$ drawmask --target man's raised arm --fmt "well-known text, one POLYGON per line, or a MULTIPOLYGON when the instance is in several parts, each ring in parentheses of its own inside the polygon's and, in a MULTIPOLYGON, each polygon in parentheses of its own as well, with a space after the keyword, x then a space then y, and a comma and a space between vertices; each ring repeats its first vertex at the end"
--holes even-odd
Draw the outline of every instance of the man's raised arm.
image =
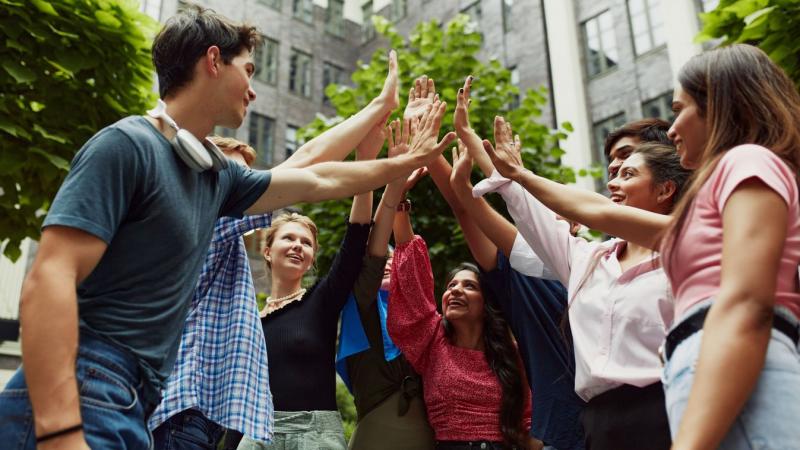
POLYGON ((349 197, 359 193, 370 191, 382 186, 395 179, 407 175, 412 171, 427 164, 440 154, 455 138, 455 133, 450 132, 441 141, 437 142, 439 129, 446 107, 445 102, 435 102, 418 123, 409 153, 394 158, 369 161, 343 162, 330 162, 317 164, 304 169, 281 169, 273 170, 269 187, 255 203, 247 210, 247 214, 257 214, 274 210, 299 202, 312 202, 349 197))

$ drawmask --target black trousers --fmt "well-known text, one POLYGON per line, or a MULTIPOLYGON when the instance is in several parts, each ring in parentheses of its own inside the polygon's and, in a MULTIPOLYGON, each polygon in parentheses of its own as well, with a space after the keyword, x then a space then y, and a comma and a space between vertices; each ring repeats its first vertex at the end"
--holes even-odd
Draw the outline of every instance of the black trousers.
POLYGON ((585 435, 586 450, 670 450, 671 439, 662 384, 657 382, 643 388, 627 385, 623 385, 592 398, 582 412, 581 419, 585 435))

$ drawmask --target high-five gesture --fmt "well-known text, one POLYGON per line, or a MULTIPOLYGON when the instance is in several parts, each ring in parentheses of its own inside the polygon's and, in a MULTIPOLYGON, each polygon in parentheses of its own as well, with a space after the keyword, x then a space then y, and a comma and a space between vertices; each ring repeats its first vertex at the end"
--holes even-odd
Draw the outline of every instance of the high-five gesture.
POLYGON ((425 113, 427 106, 434 102, 435 94, 435 87, 434 80, 429 78, 425 74, 415 80, 414 86, 410 88, 408 102, 404 112, 403 119, 419 118, 425 113))
POLYGON ((386 128, 388 150, 388 157, 395 157, 407 153, 409 149, 409 145, 413 134, 412 127, 415 127, 417 120, 412 120, 406 119, 401 123, 399 119, 394 119, 386 128))
MULTIPOLYGON (((401 121, 397 119, 390 123, 386 129, 386 133, 388 137, 388 157, 395 157, 407 153, 409 149, 409 145, 417 127, 417 119, 408 119, 401 121)), ((400 197, 405 197, 405 194, 414 187, 419 180, 425 176, 428 172, 427 168, 423 166, 415 170, 405 179, 399 178, 388 185, 389 187, 402 186, 400 197)))
POLYGON ((458 192, 459 190, 469 186, 470 184, 470 177, 473 165, 473 160, 462 141, 458 139, 458 144, 457 148, 453 148, 452 154, 453 164, 453 169, 450 178, 450 184, 454 191, 458 192))
POLYGON ((504 118, 496 115, 494 125, 495 149, 488 140, 483 140, 483 145, 495 167, 502 176, 516 181, 525 170, 521 157, 521 142, 518 135, 514 136, 512 131, 511 124, 506 122, 504 118))
POLYGON ((473 78, 470 74, 465 80, 463 87, 459 89, 457 96, 457 102, 454 114, 454 127, 460 138, 462 133, 472 131, 469 121, 469 117, 468 110, 471 102, 470 97, 470 92, 473 78))
POLYGON ((453 131, 446 134, 441 141, 437 142, 439 131, 441 126, 441 122, 446 110, 446 103, 434 98, 434 102, 428 106, 426 111, 421 118, 413 136, 411 140, 409 154, 420 158, 424 161, 423 165, 426 165, 442 153, 447 146, 456 139, 456 135, 453 131))
POLYGON ((385 107, 388 111, 392 111, 399 106, 399 85, 398 70, 397 55, 394 49, 389 52, 388 71, 384 85, 378 99, 383 102, 385 107))

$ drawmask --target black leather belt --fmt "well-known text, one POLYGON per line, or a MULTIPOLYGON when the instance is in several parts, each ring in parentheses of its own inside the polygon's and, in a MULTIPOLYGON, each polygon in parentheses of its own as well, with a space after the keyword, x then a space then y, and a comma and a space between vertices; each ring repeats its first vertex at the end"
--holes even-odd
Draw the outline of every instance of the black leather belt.
MULTIPOLYGON (((665 354, 667 360, 669 359, 677 346, 687 338, 703 328, 704 321, 708 313, 709 307, 706 307, 697 311, 684 320, 667 335, 664 346, 665 354)), ((797 326, 781 316, 776 314, 773 318, 773 322, 772 327, 789 337, 792 342, 797 344, 800 339, 800 332, 797 326)))

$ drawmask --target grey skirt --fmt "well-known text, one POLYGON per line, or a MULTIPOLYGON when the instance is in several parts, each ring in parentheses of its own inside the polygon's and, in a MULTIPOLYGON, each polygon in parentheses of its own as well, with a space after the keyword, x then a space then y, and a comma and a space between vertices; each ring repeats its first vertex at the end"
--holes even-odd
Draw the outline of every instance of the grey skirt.
POLYGON ((238 446, 238 450, 344 450, 348 447, 345 442, 341 418, 339 411, 296 411, 292 412, 276 411, 274 415, 273 443, 268 444, 252 440, 245 435, 238 446))

